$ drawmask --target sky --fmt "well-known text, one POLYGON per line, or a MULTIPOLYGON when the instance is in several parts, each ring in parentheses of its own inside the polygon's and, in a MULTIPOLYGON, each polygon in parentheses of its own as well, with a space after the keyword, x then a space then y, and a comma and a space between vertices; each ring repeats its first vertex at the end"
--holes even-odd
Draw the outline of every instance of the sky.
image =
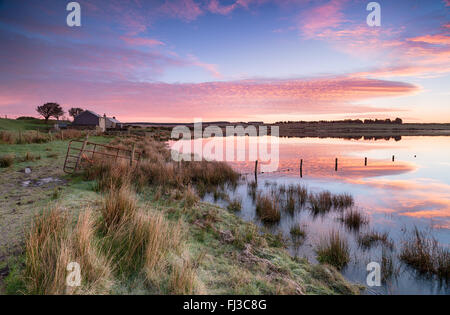
POLYGON ((369 0, 80 0, 81 27, 69 27, 66 22, 68 0, 0 0, 0 117, 37 116, 36 107, 47 102, 58 102, 66 111, 74 106, 117 117, 122 122, 190 122, 197 118, 207 121, 255 121, 316 120, 401 117, 406 122, 450 122, 450 0, 391 0, 377 1, 381 8, 381 26, 369 27, 366 21, 369 0))

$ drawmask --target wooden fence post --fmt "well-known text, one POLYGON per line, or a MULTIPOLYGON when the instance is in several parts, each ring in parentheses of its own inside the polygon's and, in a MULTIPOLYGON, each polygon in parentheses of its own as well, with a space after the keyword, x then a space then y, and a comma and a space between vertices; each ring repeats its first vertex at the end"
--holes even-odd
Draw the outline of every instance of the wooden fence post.
POLYGON ((255 172, 254 170, 255 177, 255 181, 257 181, 257 172, 258 164, 258 160, 256 160, 255 163, 255 172))
POLYGON ((300 176, 302 179, 303 167, 303 159, 301 159, 300 162, 300 176))
POLYGON ((335 161, 335 171, 338 171, 338 158, 336 158, 335 161))
POLYGON ((395 155, 393 155, 392 158, 392 162, 395 162, 395 155))
POLYGON ((365 159, 365 166, 367 166, 368 160, 366 156, 365 159))

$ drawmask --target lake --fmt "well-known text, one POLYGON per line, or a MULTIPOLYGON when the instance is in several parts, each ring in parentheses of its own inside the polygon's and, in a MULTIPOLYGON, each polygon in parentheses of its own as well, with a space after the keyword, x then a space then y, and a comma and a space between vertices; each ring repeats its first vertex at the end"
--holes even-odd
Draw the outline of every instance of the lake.
MULTIPOLYGON (((331 194, 348 193, 354 197, 354 208, 364 214, 369 222, 358 230, 350 229, 341 222, 339 211, 331 211, 325 214, 317 215, 308 210, 308 205, 301 206, 297 205, 293 214, 282 211, 279 223, 268 225, 261 222, 256 212, 256 204, 251 192, 254 179, 255 157, 248 157, 248 148, 252 143, 272 140, 268 137, 234 137, 236 141, 243 140, 247 144, 241 149, 246 150, 247 155, 244 161, 227 161, 235 169, 243 175, 243 179, 237 187, 229 187, 226 192, 230 199, 239 198, 242 202, 242 210, 235 213, 245 220, 251 221, 273 233, 282 233, 286 239, 290 238, 290 230, 293 225, 298 224, 306 231, 306 237, 302 243, 291 244, 288 249, 293 256, 305 257, 313 263, 317 263, 315 250, 320 240, 332 230, 338 231, 348 238, 351 252, 351 262, 341 271, 345 277, 354 282, 365 284, 368 273, 365 268, 369 262, 381 262, 383 245, 362 249, 357 238, 367 231, 387 232, 395 247, 390 252, 396 273, 378 287, 369 288, 368 293, 379 294, 450 294, 449 286, 435 279, 420 275, 398 259, 399 249, 415 228, 433 237, 447 249, 450 245, 450 137, 404 137, 400 139, 380 140, 350 140, 327 138, 277 138, 279 142, 279 161, 277 170, 258 174, 257 189, 262 192, 283 190, 290 185, 304 185, 312 194, 330 190, 331 194), (303 160, 302 173, 300 177, 300 160, 303 160), (338 157, 338 165, 336 170, 336 159, 338 157)), ((227 198, 216 198, 211 194, 207 194, 203 200, 226 207, 228 203, 227 198)), ((223 138, 211 138, 194 141, 201 141, 203 146, 216 142, 220 146, 223 142, 223 138)))

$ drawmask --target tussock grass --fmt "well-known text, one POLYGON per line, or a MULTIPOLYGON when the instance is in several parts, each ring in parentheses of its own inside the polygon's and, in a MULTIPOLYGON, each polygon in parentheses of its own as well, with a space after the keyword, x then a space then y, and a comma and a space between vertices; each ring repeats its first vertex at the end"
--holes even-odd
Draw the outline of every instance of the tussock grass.
POLYGON ((193 294, 195 289, 196 275, 196 265, 192 263, 189 259, 185 259, 181 262, 176 263, 172 266, 172 270, 170 275, 168 287, 171 294, 180 295, 189 295, 193 294))
POLYGON ((25 244, 25 277, 28 294, 78 294, 107 293, 112 283, 110 278, 111 274, 111 268, 108 260, 97 251, 94 245, 94 219, 90 210, 81 213, 76 227, 72 231, 68 218, 61 210, 55 208, 45 211, 35 218, 25 244), (78 262, 81 268, 82 286, 70 289, 66 285, 66 268, 70 262, 78 262))
MULTIPOLYGON (((232 184, 237 182, 239 178, 239 174, 234 171, 229 165, 223 162, 208 161, 176 162, 172 161, 170 152, 165 145, 152 140, 147 140, 136 143, 142 153, 142 158, 140 162, 130 167, 128 160, 120 159, 116 161, 113 159, 96 159, 86 169, 86 178, 92 180, 97 180, 99 190, 106 190, 112 185, 118 188, 125 183, 133 184, 137 190, 147 185, 163 187, 164 189, 173 188, 182 190, 189 185, 195 186, 198 190, 202 189, 205 192, 213 192, 215 187, 230 183, 232 184)), ((119 139, 112 143, 125 149, 129 149, 131 144, 136 140, 128 139, 119 139)))
POLYGON ((280 221, 281 216, 279 208, 279 202, 275 196, 271 195, 263 195, 259 194, 256 199, 256 211, 262 221, 266 223, 275 223, 280 221))
POLYGON ((230 201, 227 207, 228 210, 233 212, 237 212, 241 210, 242 206, 242 200, 239 198, 235 198, 231 200, 230 201))
POLYGON ((322 239, 316 250, 317 258, 319 262, 328 264, 333 266, 340 270, 348 264, 350 260, 350 251, 349 247, 348 242, 338 231, 331 231, 328 236, 322 239))
POLYGON ((2 155, 0 158, 0 168, 6 168, 12 166, 14 163, 15 156, 10 154, 6 155, 2 155))
POLYGON ((342 214, 340 218, 340 220, 348 229, 352 230, 356 230, 356 231, 360 229, 362 225, 365 225, 369 223, 369 219, 363 214, 359 211, 355 209, 351 209, 342 214))
POLYGON ((292 191, 288 191, 287 194, 285 206, 285 210, 290 213, 292 214, 295 212, 295 208, 296 204, 295 201, 294 192, 292 191))
POLYGON ((373 247, 375 245, 380 244, 384 246, 385 247, 392 249, 394 245, 392 240, 389 238, 389 234, 386 232, 382 233, 375 231, 369 231, 369 232, 362 234, 358 236, 358 244, 364 249, 369 249, 373 247))
POLYGON ((306 237, 306 231, 299 223, 295 224, 290 228, 290 234, 292 238, 295 242, 298 242, 304 240, 306 237))
POLYGON ((184 198, 184 206, 188 208, 192 208, 199 200, 198 196, 197 195, 193 189, 192 190, 191 186, 187 186, 189 187, 185 188, 184 193, 183 200, 184 198))
POLYGON ((382 282, 388 282, 390 279, 395 278, 400 274, 400 270, 399 266, 395 263, 394 258, 389 248, 384 247, 382 248, 381 265, 381 277, 382 282))
POLYGON ((106 194, 103 200, 103 204, 101 208, 102 217, 103 223, 103 228, 105 232, 109 231, 111 229, 116 229, 120 227, 124 223, 132 220, 135 215, 137 211, 137 201, 135 193, 131 189, 128 185, 124 185, 123 187, 117 188, 113 186, 110 189, 106 194))
POLYGON ((308 199, 309 199, 311 210, 314 214, 324 214, 330 211, 333 204, 332 203, 332 194, 328 191, 324 191, 319 193, 314 194, 310 194, 308 199))
POLYGON ((334 194, 332 197, 332 203, 334 208, 337 209, 343 209, 351 207, 354 205, 354 200, 352 195, 345 193, 341 194, 334 194))
POLYGON ((411 237, 405 241, 401 250, 400 257, 402 261, 422 274, 427 275, 433 275, 442 280, 449 281, 450 277, 450 251, 444 247, 440 246, 438 242, 435 238, 429 237, 423 232, 419 231, 417 226, 412 233, 411 237))
POLYGON ((28 152, 27 152, 23 158, 21 158, 21 162, 23 162, 39 160, 41 159, 41 156, 40 155, 36 155, 32 153, 28 152))

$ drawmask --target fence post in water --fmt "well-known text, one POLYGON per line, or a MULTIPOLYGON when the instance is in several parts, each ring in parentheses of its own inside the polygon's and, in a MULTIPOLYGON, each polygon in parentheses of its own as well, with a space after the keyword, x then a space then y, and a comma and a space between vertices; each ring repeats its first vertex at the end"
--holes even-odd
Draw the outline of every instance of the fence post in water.
POLYGON ((336 158, 335 161, 335 171, 338 171, 338 158, 336 158))
POLYGON ((257 172, 258 164, 258 160, 256 160, 255 163, 255 169, 254 173, 255 177, 255 181, 257 181, 257 172))
POLYGON ((392 162, 395 162, 395 156, 393 154, 392 158, 392 162))
POLYGON ((368 160, 366 156, 365 158, 365 166, 367 166, 367 165, 368 160))
POLYGON ((130 166, 134 165, 133 164, 133 162, 135 154, 135 144, 133 143, 131 154, 130 159, 130 166))
POLYGON ((300 176, 302 179, 303 167, 303 159, 301 159, 300 162, 300 176))

